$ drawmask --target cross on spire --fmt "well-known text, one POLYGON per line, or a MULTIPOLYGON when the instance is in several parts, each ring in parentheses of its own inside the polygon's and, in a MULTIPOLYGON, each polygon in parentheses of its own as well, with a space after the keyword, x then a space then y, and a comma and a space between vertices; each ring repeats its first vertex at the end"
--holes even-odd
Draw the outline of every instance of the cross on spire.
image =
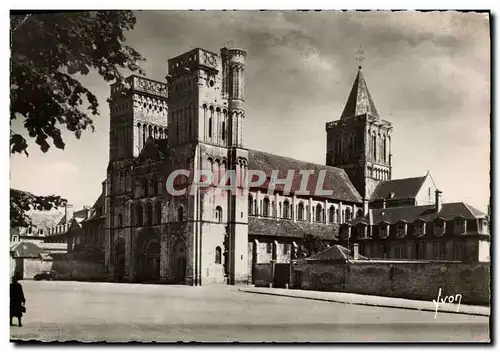
POLYGON ((360 48, 357 50, 356 59, 358 62, 358 68, 360 69, 362 68, 362 64, 365 58, 364 53, 364 49, 363 51, 360 45, 360 48))

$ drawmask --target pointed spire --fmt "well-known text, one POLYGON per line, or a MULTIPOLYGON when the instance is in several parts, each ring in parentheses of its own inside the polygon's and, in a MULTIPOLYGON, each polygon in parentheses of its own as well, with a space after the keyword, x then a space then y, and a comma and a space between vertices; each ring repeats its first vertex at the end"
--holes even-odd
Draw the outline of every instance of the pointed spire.
POLYGON ((357 75, 341 117, 341 119, 344 119, 364 114, 369 114, 373 116, 378 118, 380 117, 376 109, 370 94, 365 80, 362 73, 362 66, 359 66, 358 74, 357 75))

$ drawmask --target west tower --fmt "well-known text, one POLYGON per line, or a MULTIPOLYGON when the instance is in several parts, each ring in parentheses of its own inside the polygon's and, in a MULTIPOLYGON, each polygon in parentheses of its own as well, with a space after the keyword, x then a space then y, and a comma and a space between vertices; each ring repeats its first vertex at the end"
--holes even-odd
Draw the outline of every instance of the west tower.
POLYGON ((326 164, 344 169, 352 182, 364 200, 368 202, 377 184, 381 181, 390 180, 392 171, 391 160, 392 156, 391 145, 391 133, 393 128, 390 122, 381 119, 370 94, 360 66, 344 109, 339 120, 326 123, 327 143, 326 164))
POLYGON ((133 196, 133 189, 131 173, 134 158, 137 157, 149 138, 163 139, 167 138, 167 84, 146 78, 133 75, 125 79, 125 84, 111 84, 109 101, 110 114, 109 159, 106 179, 103 184, 103 191, 105 202, 106 223, 105 227, 106 249, 106 266, 109 271, 110 277, 120 280, 132 276, 130 258, 124 254, 131 252, 132 240, 132 227, 131 200, 133 196), (118 240, 123 240, 124 246, 119 252, 115 248, 118 240))
MULTIPOLYGON (((244 174, 248 164, 248 152, 243 147, 243 121, 245 117, 244 100, 244 73, 246 52, 240 49, 230 48, 222 48, 220 54, 197 48, 169 60, 167 77, 169 94, 168 133, 168 145, 193 159, 189 166, 193 174, 200 169, 211 170, 218 176, 231 169, 239 178, 244 174)), ((213 273, 220 269, 213 261, 212 254, 224 247, 224 268, 226 281, 231 284, 244 281, 248 279, 247 258, 248 226, 247 211, 247 197, 235 195, 228 192, 200 192, 190 196, 188 201, 189 215, 193 222, 192 231, 188 230, 188 265, 187 282, 197 285, 214 277, 213 273)))

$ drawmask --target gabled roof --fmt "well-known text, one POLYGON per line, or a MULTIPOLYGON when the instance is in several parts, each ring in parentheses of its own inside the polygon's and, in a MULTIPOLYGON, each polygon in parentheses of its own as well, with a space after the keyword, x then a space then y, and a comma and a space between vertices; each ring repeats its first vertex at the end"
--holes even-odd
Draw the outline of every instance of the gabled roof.
MULTIPOLYGON (((471 220, 484 218, 486 215, 476 209, 473 211, 470 210, 471 205, 461 202, 455 203, 445 203, 443 204, 440 212, 436 212, 434 205, 411 206, 393 207, 382 209, 373 209, 369 211, 372 215, 370 225, 376 225, 382 222, 387 222, 390 224, 395 224, 401 221, 405 221, 409 223, 413 223, 417 220, 421 220, 427 222, 431 222, 438 218, 441 218, 448 221, 460 217, 471 220)), ((351 225, 356 225, 361 222, 366 222, 370 220, 368 216, 364 216, 362 217, 357 217, 351 221, 351 225)))
MULTIPOLYGON (((319 186, 326 191, 332 191, 333 195, 318 195, 320 197, 358 203, 362 201, 361 197, 351 182, 345 171, 339 168, 312 163, 298 160, 265 152, 254 150, 248 150, 249 170, 261 170, 265 172, 268 179, 262 187, 267 190, 272 171, 277 170, 279 179, 286 179, 289 170, 295 171, 291 189, 292 194, 299 190, 303 176, 299 172, 302 170, 312 170, 314 173, 309 176, 307 188, 309 194, 314 195, 320 174, 320 170, 325 170, 324 184, 319 186)), ((276 184, 276 191, 282 191, 285 187, 281 184, 276 184)))
POLYGON ((338 225, 334 224, 327 224, 311 223, 304 221, 300 221, 294 222, 290 220, 279 220, 267 218, 263 218, 249 217, 248 222, 248 231, 249 235, 274 236, 279 237, 302 238, 307 234, 313 234, 317 237, 324 240, 338 240, 337 236, 338 234, 338 225))
POLYGON ((36 245, 34 243, 28 242, 21 242, 14 244, 10 249, 11 254, 12 252, 13 257, 20 258, 37 258, 39 257, 42 250, 36 245))
MULTIPOLYGON (((306 258, 306 261, 336 261, 340 260, 343 261, 350 260, 354 260, 354 258, 351 254, 351 251, 344 247, 339 245, 334 245, 320 252, 315 254, 308 258, 306 258)), ((369 259, 361 255, 360 254, 358 259, 369 259)))
POLYGON ((146 142, 144 146, 135 160, 138 162, 144 161, 148 159, 155 160, 159 160, 167 158, 170 153, 169 152, 168 143, 167 139, 157 139, 149 137, 146 142))
POLYGON ((360 67, 347 101, 344 109, 341 116, 341 119, 344 119, 357 116, 359 115, 368 114, 378 118, 380 117, 369 92, 368 88, 360 67))
POLYGON ((391 180, 387 181, 383 181, 378 184, 373 193, 370 200, 371 202, 383 199, 391 200, 408 199, 416 198, 417 195, 426 179, 427 175, 426 176, 410 178, 391 180))

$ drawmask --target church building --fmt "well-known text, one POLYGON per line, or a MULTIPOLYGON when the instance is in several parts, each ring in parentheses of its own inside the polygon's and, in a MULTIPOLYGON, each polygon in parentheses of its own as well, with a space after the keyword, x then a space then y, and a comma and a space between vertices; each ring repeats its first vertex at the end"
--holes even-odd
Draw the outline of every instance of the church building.
MULTIPOLYGON (((189 285, 252 283, 252 264, 270 262, 285 263, 294 258, 299 244, 306 234, 314 235, 332 244, 348 240, 371 238, 371 231, 360 230, 364 237, 354 237, 352 228, 375 226, 373 212, 403 206, 429 206, 434 200, 435 186, 430 175, 415 181, 392 182, 391 143, 392 124, 379 117, 360 68, 340 120, 326 123, 327 141, 326 165, 316 164, 246 148, 244 141, 246 112, 244 103, 246 51, 234 48, 222 48, 218 54, 197 48, 169 60, 166 83, 133 75, 127 78, 126 86, 115 84, 110 87, 110 138, 107 177, 102 186, 105 260, 110 279, 118 281, 182 283, 189 285), (182 169, 193 175, 199 170, 212 170, 216 175, 232 169, 237 175, 247 175, 250 169, 265 172, 266 182, 237 194, 223 190, 219 192, 202 190, 175 197, 167 191, 166 183, 172 173, 182 169), (331 192, 326 196, 312 192, 302 193, 301 170, 309 170, 312 175, 306 188, 312 190, 319 174, 324 173, 323 187, 331 192), (294 170, 291 191, 286 193, 282 187, 269 187, 278 179, 286 179, 290 170, 294 170), (420 184, 416 194, 406 193, 406 184, 420 184)), ((469 214, 451 211, 454 216, 463 216, 470 230, 471 217, 479 219, 482 215, 474 210, 469 214)), ((196 179, 187 177, 181 186, 192 186, 196 179)), ((417 219, 427 221, 427 217, 418 215, 417 219)), ((384 216, 376 218, 389 221, 384 216)), ((210 188, 220 187, 214 183, 210 188)))

